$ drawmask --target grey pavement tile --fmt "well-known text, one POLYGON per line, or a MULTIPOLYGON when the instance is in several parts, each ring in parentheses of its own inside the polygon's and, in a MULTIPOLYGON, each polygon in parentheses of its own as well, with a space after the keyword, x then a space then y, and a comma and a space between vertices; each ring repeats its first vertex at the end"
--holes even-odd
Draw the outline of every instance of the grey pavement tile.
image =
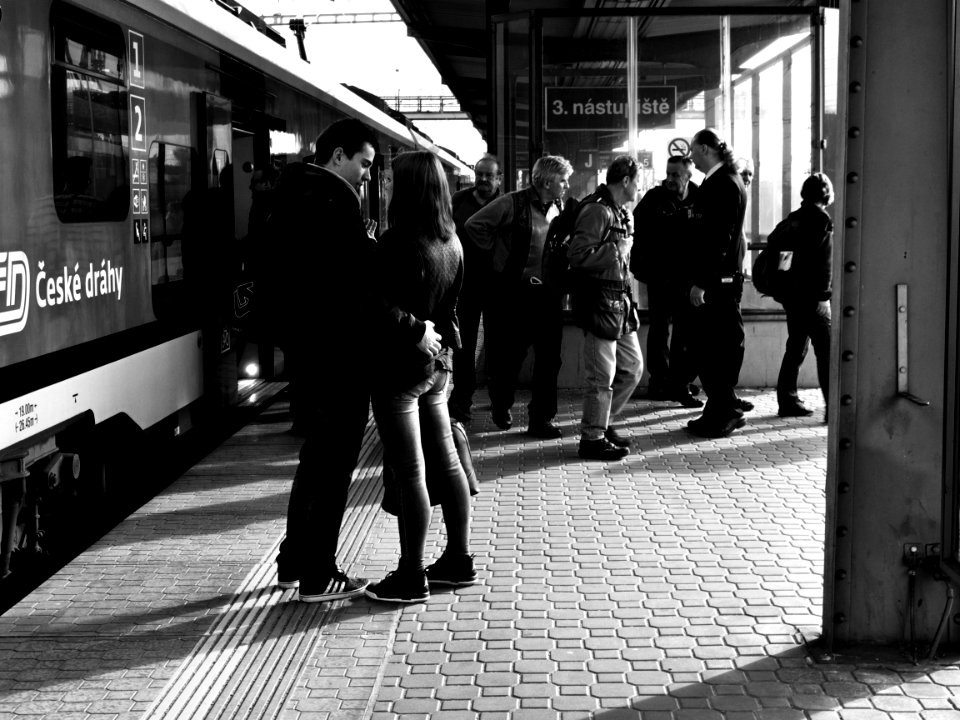
MULTIPOLYGON (((621 720, 960 720, 960 667, 841 661, 820 664, 804 650, 803 637, 815 637, 819 627, 826 429, 816 421, 778 419, 774 392, 745 391, 757 406, 744 430, 722 440, 701 443, 683 431, 691 413, 644 401, 633 402, 617 425, 636 439, 634 453, 616 464, 585 462, 576 457, 577 393, 562 395, 558 420, 565 432, 561 441, 533 441, 520 432, 499 432, 481 411, 469 431, 481 489, 473 504, 472 549, 481 579, 476 586, 435 592, 427 603, 398 607, 358 600, 339 604, 312 632, 312 654, 287 672, 294 685, 277 716, 289 720, 621 720)), ((10 717, 140 717, 177 676, 183 663, 233 600, 243 580, 281 534, 298 443, 271 430, 269 443, 259 444, 254 422, 0 620, 0 720, 10 717)), ((375 499, 351 509, 363 533, 351 546, 350 565, 375 578, 394 567, 399 553, 396 519, 379 512, 375 499)), ((442 514, 438 509, 429 528, 428 559, 444 545, 442 514)), ((820 409, 819 390, 804 390, 803 401, 820 409)), ((517 427, 526 427, 523 397, 514 409, 517 427)))

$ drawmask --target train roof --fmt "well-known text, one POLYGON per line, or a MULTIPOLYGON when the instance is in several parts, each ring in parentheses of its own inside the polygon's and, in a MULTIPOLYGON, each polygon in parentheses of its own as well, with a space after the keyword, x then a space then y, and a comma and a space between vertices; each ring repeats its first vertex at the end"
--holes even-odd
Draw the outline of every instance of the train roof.
POLYGON ((434 144, 429 138, 387 114, 332 78, 322 68, 305 62, 294 52, 287 49, 237 17, 233 17, 214 1, 205 2, 196 0, 130 0, 134 6, 218 49, 222 50, 253 67, 260 68, 279 80, 313 97, 320 97, 331 106, 350 116, 359 118, 380 132, 400 142, 433 152, 457 173, 472 174, 471 168, 450 152, 434 144))

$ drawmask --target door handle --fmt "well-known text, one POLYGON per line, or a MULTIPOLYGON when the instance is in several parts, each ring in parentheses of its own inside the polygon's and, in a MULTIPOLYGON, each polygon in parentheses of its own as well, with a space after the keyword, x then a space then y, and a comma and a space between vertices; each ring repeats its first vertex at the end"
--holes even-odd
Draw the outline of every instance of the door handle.
POLYGON ((896 287, 897 301, 897 395, 919 406, 929 406, 930 402, 918 397, 909 391, 908 340, 908 293, 906 284, 899 284, 896 287))

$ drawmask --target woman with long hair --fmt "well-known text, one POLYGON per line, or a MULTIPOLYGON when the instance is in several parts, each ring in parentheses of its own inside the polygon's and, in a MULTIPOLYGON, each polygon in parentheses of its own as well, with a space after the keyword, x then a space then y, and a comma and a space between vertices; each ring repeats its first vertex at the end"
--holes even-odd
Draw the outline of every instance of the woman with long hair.
POLYGON ((380 582, 367 587, 366 594, 375 600, 408 603, 425 601, 429 596, 429 585, 465 586, 475 583, 476 575, 469 551, 470 496, 467 479, 455 447, 446 403, 446 390, 452 368, 452 353, 461 346, 455 309, 463 275, 463 251, 452 221, 451 195, 440 161, 430 152, 412 152, 399 155, 393 163, 393 191, 389 209, 390 227, 378 242, 374 279, 381 297, 380 327, 375 328, 382 341, 372 349, 382 360, 375 369, 374 412, 384 448, 384 456, 392 469, 399 499, 398 521, 401 551, 399 567, 380 582), (432 507, 426 481, 428 469, 443 512, 447 540, 443 555, 425 570, 424 551, 432 507))

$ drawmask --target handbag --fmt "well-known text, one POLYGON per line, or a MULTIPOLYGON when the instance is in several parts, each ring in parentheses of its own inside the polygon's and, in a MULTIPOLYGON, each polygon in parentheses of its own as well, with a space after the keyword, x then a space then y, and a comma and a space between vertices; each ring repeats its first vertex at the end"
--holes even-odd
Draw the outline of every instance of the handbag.
MULTIPOLYGON (((476 496, 479 491, 479 482, 473 465, 469 440, 465 428, 459 421, 451 419, 451 429, 455 447, 467 480, 470 496, 476 496)), ((436 470, 437 464, 436 458, 432 458, 430 453, 425 453, 426 473, 426 482, 430 505, 435 506, 441 503, 447 489, 446 478, 436 470)), ((381 504, 382 509, 389 514, 396 516, 399 512, 399 490, 394 471, 385 457, 382 478, 384 492, 381 504)))

